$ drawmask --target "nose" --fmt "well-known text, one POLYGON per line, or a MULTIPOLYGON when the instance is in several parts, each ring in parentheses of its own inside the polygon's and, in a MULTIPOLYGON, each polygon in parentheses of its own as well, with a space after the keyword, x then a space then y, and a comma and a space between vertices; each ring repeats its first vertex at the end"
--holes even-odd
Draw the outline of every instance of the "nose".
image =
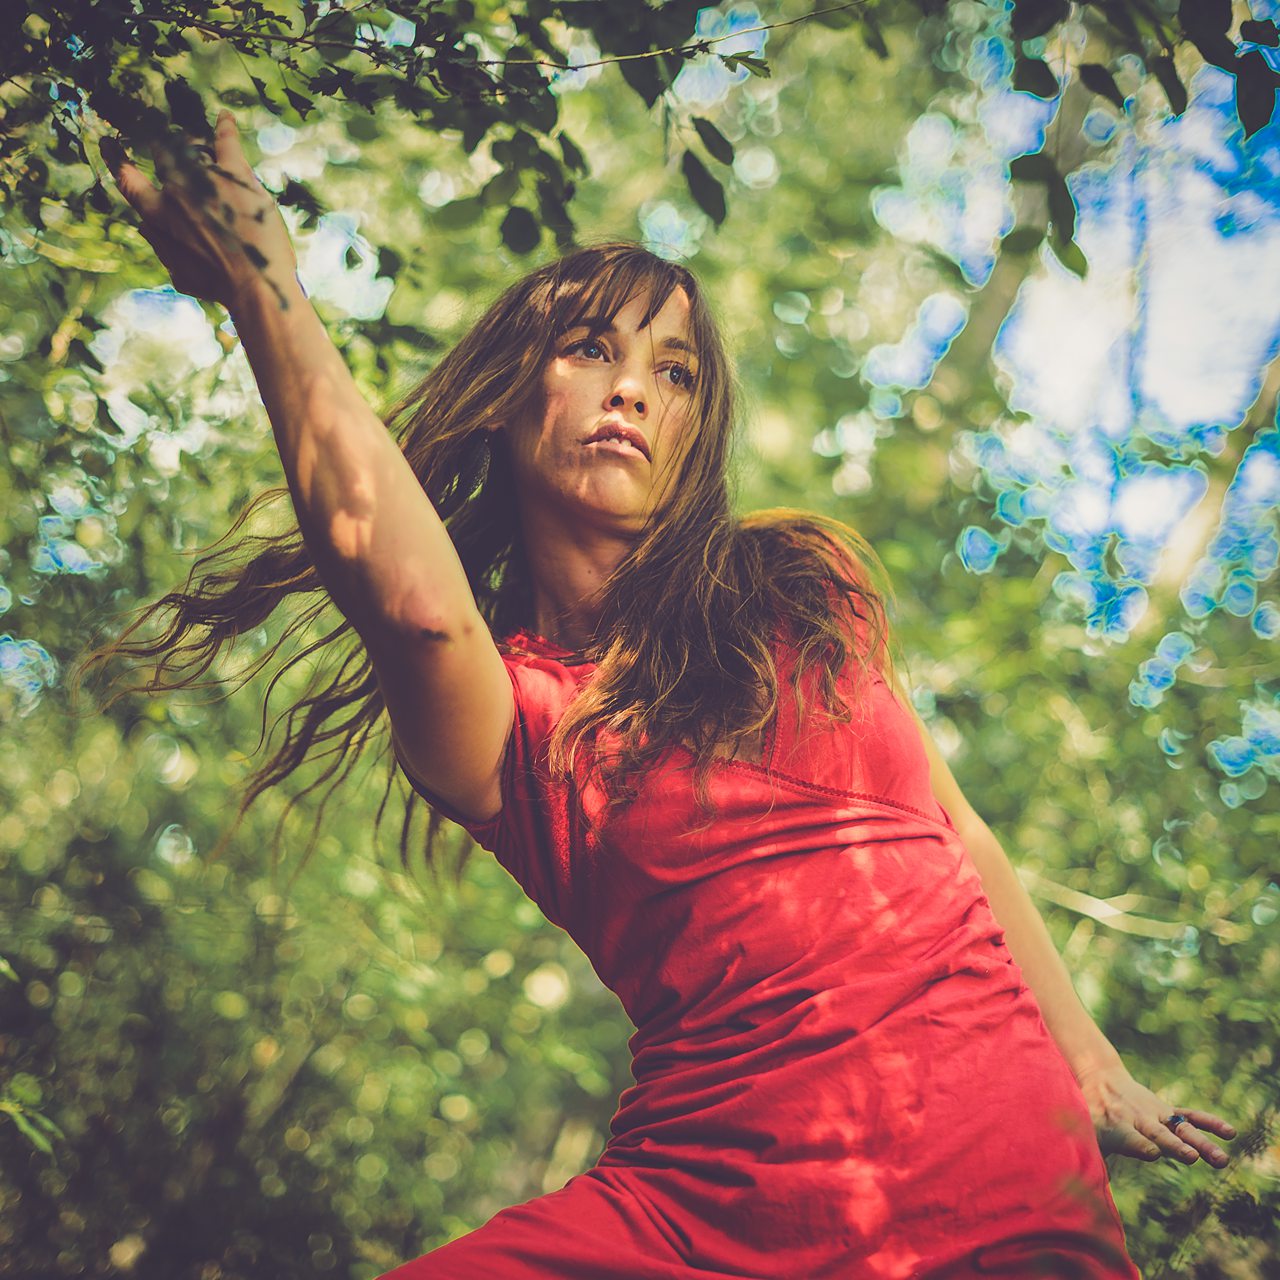
POLYGON ((640 383, 631 373, 620 373, 613 386, 606 400, 606 408, 625 412, 629 407, 640 419, 647 415, 647 405, 643 398, 644 392, 640 383))

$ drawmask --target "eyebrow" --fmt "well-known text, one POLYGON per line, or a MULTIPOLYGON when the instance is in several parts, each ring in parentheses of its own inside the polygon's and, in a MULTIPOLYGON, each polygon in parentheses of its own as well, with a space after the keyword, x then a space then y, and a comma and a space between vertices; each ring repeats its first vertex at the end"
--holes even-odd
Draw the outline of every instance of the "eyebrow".
MULTIPOLYGON (((594 335, 616 335, 618 331, 612 322, 602 317, 583 317, 565 329, 564 333, 571 332, 575 329, 585 329, 594 335)), ((667 337, 659 344, 659 348, 685 352, 697 357, 698 353, 696 346, 685 339, 677 337, 667 337)))

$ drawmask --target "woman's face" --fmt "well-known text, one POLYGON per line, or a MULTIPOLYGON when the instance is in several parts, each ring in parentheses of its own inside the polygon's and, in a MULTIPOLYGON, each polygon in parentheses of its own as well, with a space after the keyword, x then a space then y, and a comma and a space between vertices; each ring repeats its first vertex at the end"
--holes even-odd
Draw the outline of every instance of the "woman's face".
POLYGON ((528 530, 550 521, 556 525, 633 538, 662 501, 696 429, 693 411, 698 362, 689 333, 690 300, 683 290, 675 289, 650 323, 642 328, 649 298, 633 296, 604 328, 583 326, 568 331, 557 341, 543 375, 543 400, 539 409, 508 428, 513 466, 523 519, 528 530))

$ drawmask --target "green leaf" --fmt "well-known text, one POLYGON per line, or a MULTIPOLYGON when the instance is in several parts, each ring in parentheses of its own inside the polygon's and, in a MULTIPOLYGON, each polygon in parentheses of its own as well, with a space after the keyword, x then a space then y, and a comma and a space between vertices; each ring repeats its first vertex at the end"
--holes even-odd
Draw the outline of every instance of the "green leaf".
POLYGON ((654 59, 646 57, 626 60, 618 64, 624 79, 641 98, 647 107, 652 107, 662 93, 666 86, 661 79, 654 59))
POLYGON ((1189 35, 1204 34, 1226 34, 1231 24, 1232 16, 1232 0, 1181 0, 1178 13, 1180 22, 1189 35))
POLYGON ((1275 21, 1269 19, 1260 21, 1254 20, 1246 20, 1241 23, 1239 33, 1241 41, 1272 48, 1280 47, 1280 32, 1275 21))
POLYGON ((1270 67, 1261 53, 1254 49, 1238 59, 1236 66, 1236 110, 1247 139, 1271 121, 1275 108, 1277 87, 1280 86, 1280 77, 1270 67))
POLYGON ((20 978, 8 960, 0 955, 0 976, 8 979, 14 982, 20 982, 20 978))
POLYGON ((324 211, 324 206, 305 184, 290 177, 286 182, 285 187, 276 199, 279 205, 295 208, 302 214, 302 224, 307 228, 313 226, 324 211))
POLYGON ((858 21, 858 17, 853 8, 849 7, 819 10, 813 14, 813 19, 823 26, 836 30, 844 30, 852 26, 858 21))
POLYGON ((1178 17, 1184 31, 1191 42, 1208 62, 1230 72, 1234 72, 1235 47, 1227 34, 1232 18, 1232 0, 1181 0, 1178 17))
POLYGON ((1069 15, 1069 0, 1016 0, 1011 21, 1011 33, 1015 41, 1029 40, 1044 35, 1069 15))
POLYGON ((530 211, 520 206, 511 206, 501 225, 501 233, 503 240, 512 251, 519 254, 527 254, 537 247, 541 236, 541 228, 530 211))
POLYGON ((1034 182, 1045 186, 1048 208, 1055 240, 1063 242, 1070 241, 1074 236, 1076 216, 1076 206, 1065 181, 1051 157, 1042 151, 1017 157, 1010 163, 1010 175, 1016 181, 1034 182))
POLYGON ((170 131, 171 124, 164 114, 149 104, 106 83, 92 86, 88 92, 89 105, 133 145, 158 141, 170 131))
POLYGON ((1053 239, 1065 241, 1074 239, 1077 215, 1077 208, 1065 181, 1059 181, 1046 183, 1046 189, 1053 239))
MULTIPOLYGON (((327 42, 344 44, 355 48, 358 26, 356 17, 341 8, 335 8, 329 10, 314 26, 313 31, 327 42)), ((332 58, 345 56, 341 51, 330 49, 325 56, 332 58)))
POLYGON ((1261 1001, 1244 998, 1240 998, 1233 1001, 1226 1013, 1228 1020, 1235 1022, 1244 1022, 1259 1023, 1269 1021, 1269 1012, 1267 1006, 1261 1001))
POLYGON ((202 99, 184 80, 174 80, 165 83, 164 90, 171 116, 175 123, 190 132, 202 137, 210 136, 209 123, 202 99))
POLYGON ((558 139, 564 161, 567 167, 576 172, 585 174, 588 168, 586 160, 581 151, 567 134, 561 133, 558 139))
POLYGON ((9 1083, 8 1096, 23 1107, 28 1108, 38 1107, 43 1099, 43 1091, 39 1081, 33 1076, 25 1072, 19 1072, 14 1075, 9 1083))
POLYGON ((518 190, 520 180, 519 171, 514 168, 504 168, 486 183, 481 192, 481 198, 485 205, 491 208, 507 205, 518 190))
POLYGON ((734 159, 734 148, 732 144, 713 123, 703 117, 693 116, 692 122, 700 140, 710 155, 722 164, 731 165, 734 159))
POLYGON ((1125 99, 1112 74, 1108 69, 1097 63, 1085 63, 1078 68, 1081 82, 1092 92, 1106 98, 1122 112, 1125 108, 1125 99))
POLYGON ((1056 77, 1050 67, 1043 60, 1023 57, 1018 59, 1015 63, 1012 82, 1014 89, 1046 99, 1054 98, 1060 93, 1060 86, 1056 77))
POLYGON ((862 14, 862 33, 863 39, 869 49, 881 60, 887 60, 891 54, 881 29, 870 10, 864 10, 862 14))
POLYGON ((309 113, 314 109, 315 105, 310 98, 285 86, 283 92, 288 102, 301 117, 305 120, 309 113))
POLYGON ((717 226, 724 222, 727 210, 723 186, 711 174, 702 162, 693 152, 685 151, 682 158, 682 170, 694 200, 712 219, 717 226))
POLYGON ((1086 278, 1088 269, 1087 259, 1073 238, 1061 240, 1055 236, 1049 239, 1051 249, 1062 265, 1082 279, 1086 278))
POLYGON ((378 121, 373 115, 361 110, 357 109, 345 118, 343 122, 345 131, 352 140, 360 142, 371 142, 377 139, 381 133, 381 128, 378 121))
POLYGON ((270 93, 265 83, 256 77, 250 76, 251 81, 257 91, 261 105, 274 114, 278 116, 283 114, 283 109, 270 93))
POLYGON ((1156 58, 1148 67, 1162 87, 1174 116, 1180 115, 1185 111, 1188 104, 1188 94, 1178 75, 1173 59, 1167 55, 1156 58))
POLYGON ((26 1112, 29 1121, 35 1126, 54 1137, 64 1138, 65 1134, 57 1124, 48 1117, 39 1112, 26 1112))
POLYGON ((572 238, 573 225, 564 201, 571 195, 571 188, 563 193, 553 183, 540 179, 537 184, 538 207, 542 226, 551 230, 555 233, 558 243, 562 245, 572 238))
POLYGON ((480 218, 484 208, 483 202, 477 195, 456 200, 442 206, 434 215, 435 224, 447 229, 461 229, 472 225, 480 218))
POLYGON ((1045 228, 1032 226, 1019 226, 1004 237, 1000 245, 1001 253, 1025 254, 1032 253, 1045 239, 1045 228))
POLYGON ((8 1113, 19 1130, 37 1149, 46 1154, 52 1154, 52 1146, 47 1136, 35 1127, 20 1110, 13 1109, 6 1109, 8 1113))
POLYGON ((745 54, 718 54, 728 70, 735 71, 740 67, 746 69, 750 74, 763 78, 771 77, 771 71, 767 63, 763 59, 745 54))
POLYGON ((1043 152, 1034 152, 1015 157, 1010 163, 1010 173, 1013 180, 1044 183, 1053 179, 1057 173, 1056 167, 1051 159, 1043 152))
POLYGON ((128 155, 119 138, 113 135, 104 135, 99 144, 99 148, 104 162, 113 171, 128 160, 128 155))

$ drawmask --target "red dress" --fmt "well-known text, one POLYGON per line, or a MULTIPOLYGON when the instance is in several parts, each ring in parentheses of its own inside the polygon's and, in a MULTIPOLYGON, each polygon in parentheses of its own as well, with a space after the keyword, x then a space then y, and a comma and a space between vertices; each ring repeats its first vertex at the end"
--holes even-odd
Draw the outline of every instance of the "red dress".
MULTIPOLYGON (((1005 944, 968 853, 930 788, 928 764, 914 719, 878 673, 857 689, 867 713, 841 725, 810 715, 797 724, 783 668, 783 708, 762 763, 715 762, 710 824, 695 805, 687 756, 678 753, 652 772, 637 799, 592 834, 576 815, 575 786, 549 781, 544 754, 551 729, 592 667, 540 638, 518 633, 503 650, 516 699, 516 721, 503 770, 504 811, 469 830, 519 882, 548 918, 572 936, 638 1028, 630 1040, 635 1084, 623 1092, 603 1154, 562 1189, 501 1211, 479 1229, 389 1273, 396 1280, 744 1280, 943 1280, 989 1277, 1135 1278, 1084 1100, 1005 944)), ((601 795, 586 785, 586 809, 600 813, 601 795)))

